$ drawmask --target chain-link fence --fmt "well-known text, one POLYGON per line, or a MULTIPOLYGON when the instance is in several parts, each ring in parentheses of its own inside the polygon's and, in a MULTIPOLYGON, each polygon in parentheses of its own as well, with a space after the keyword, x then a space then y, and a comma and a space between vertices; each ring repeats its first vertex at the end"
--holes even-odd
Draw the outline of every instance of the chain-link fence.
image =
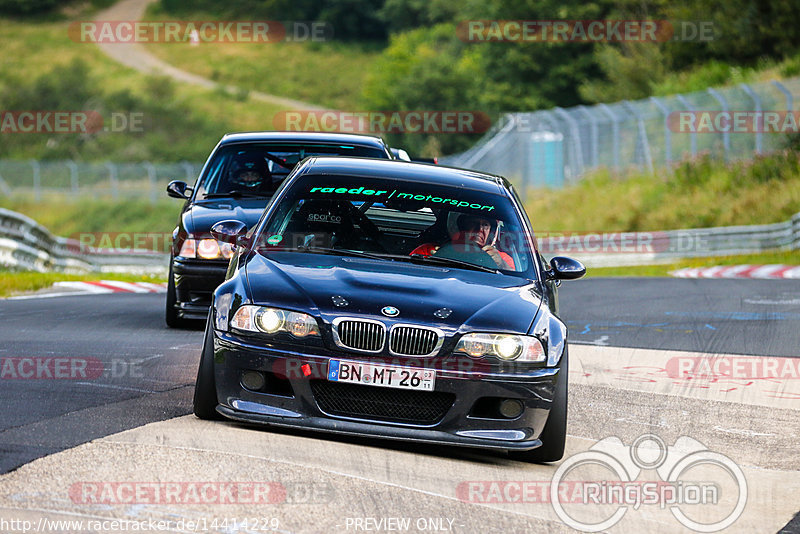
POLYGON ((800 77, 786 80, 741 85, 678 95, 631 101, 505 115, 480 142, 466 152, 439 160, 444 164, 484 171, 505 176, 520 188, 548 186, 557 187, 578 181, 589 171, 603 167, 618 171, 636 168, 650 171, 699 153, 709 153, 727 160, 750 157, 786 146, 788 135, 797 134, 799 116, 795 109, 795 100, 800 100, 800 77))
POLYGON ((6 196, 25 195, 32 197, 37 201, 50 194, 58 194, 76 197, 82 196, 103 197, 116 199, 139 198, 149 199, 154 202, 163 196, 167 182, 178 179, 194 184, 203 164, 186 162, 172 163, 117 163, 113 162, 97 163, 76 162, 68 160, 50 161, 26 160, 0 160, 0 193, 6 196))

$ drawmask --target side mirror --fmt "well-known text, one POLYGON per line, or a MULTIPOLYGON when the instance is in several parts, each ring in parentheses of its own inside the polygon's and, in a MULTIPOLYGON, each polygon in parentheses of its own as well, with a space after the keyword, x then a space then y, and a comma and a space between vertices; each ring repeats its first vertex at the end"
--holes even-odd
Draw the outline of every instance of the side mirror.
POLYGON ((399 148, 390 148, 390 151, 394 157, 394 159, 404 161, 411 162, 412 160, 408 154, 406 150, 399 148))
POLYGON ((241 243, 248 230, 246 225, 240 221, 236 220, 225 220, 214 224, 211 228, 211 234, 217 241, 239 246, 241 243))
POLYGON ((188 199, 190 194, 192 190, 184 181, 174 180, 168 184, 166 189, 168 196, 173 198, 188 199), (187 189, 190 192, 187 195, 187 189))
POLYGON ((556 256, 549 261, 552 268, 553 277, 557 280, 572 280, 582 278, 586 273, 586 268, 580 261, 567 257, 556 256))

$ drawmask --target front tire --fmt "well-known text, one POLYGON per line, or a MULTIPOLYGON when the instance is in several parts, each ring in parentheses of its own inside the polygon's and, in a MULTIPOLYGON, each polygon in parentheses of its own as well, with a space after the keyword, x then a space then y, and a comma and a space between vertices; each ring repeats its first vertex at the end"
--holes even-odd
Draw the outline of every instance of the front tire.
POLYGON ((527 451, 513 451, 508 455, 513 459, 534 463, 554 462, 562 459, 565 451, 568 404, 568 351, 565 347, 561 362, 561 367, 557 379, 555 396, 544 428, 541 433, 539 439, 543 442, 540 447, 527 451))
POLYGON ((198 418, 206 420, 219 420, 221 417, 216 410, 218 402, 214 372, 214 359, 213 326, 211 319, 213 311, 211 309, 206 325, 205 338, 201 355, 196 381, 193 402, 193 412, 198 418))

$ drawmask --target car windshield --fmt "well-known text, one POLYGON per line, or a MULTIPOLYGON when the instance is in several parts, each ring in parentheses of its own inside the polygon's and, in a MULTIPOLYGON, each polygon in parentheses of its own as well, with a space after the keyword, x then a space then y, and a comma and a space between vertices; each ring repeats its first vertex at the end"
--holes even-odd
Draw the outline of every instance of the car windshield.
POLYGON ((378 148, 350 145, 303 143, 250 143, 226 145, 220 148, 209 163, 199 182, 197 195, 197 199, 231 196, 241 196, 268 197, 272 195, 295 166, 303 159, 310 156, 326 155, 382 158, 387 159, 387 154, 378 148))
POLYGON ((442 185, 364 177, 306 175, 300 178, 287 189, 262 225, 256 240, 256 249, 262 254, 292 252, 365 256, 395 261, 402 261, 504 273, 535 278, 528 237, 518 214, 508 197, 467 188, 454 188, 442 185))

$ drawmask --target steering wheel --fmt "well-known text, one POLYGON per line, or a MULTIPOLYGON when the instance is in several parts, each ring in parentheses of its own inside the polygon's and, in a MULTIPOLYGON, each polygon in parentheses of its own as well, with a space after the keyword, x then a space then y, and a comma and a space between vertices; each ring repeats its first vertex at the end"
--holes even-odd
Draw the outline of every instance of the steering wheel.
POLYGON ((432 254, 434 256, 469 262, 481 266, 493 269, 497 269, 498 265, 490 255, 474 242, 470 241, 464 243, 454 243, 450 242, 441 246, 437 251, 432 254))

